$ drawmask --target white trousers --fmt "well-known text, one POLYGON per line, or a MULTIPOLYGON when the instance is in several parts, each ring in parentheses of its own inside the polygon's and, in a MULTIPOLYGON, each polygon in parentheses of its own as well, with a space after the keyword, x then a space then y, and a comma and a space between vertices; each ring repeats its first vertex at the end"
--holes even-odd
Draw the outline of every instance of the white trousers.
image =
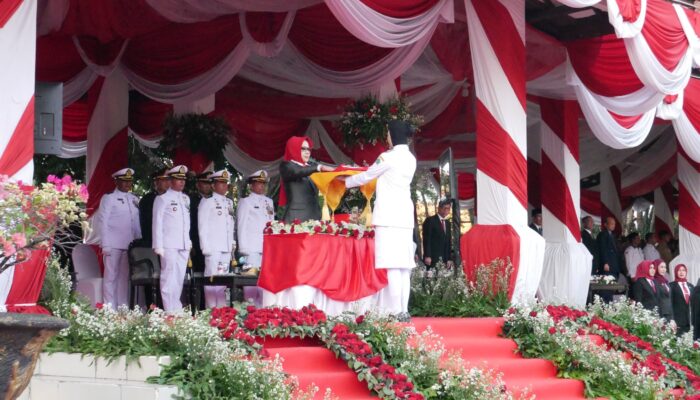
MULTIPOLYGON (((205 257, 205 267, 204 276, 207 277, 215 275, 218 273, 218 267, 221 263, 227 272, 231 259, 231 252, 214 252, 210 255, 205 257)), ((227 286, 211 286, 205 285, 204 287, 205 301, 206 308, 222 307, 227 306, 225 291, 227 286)))
POLYGON ((387 286, 378 292, 376 296, 376 305, 379 313, 384 314, 396 314, 408 312, 408 304, 410 292, 410 287, 411 269, 387 269, 387 274, 388 282, 387 286))
POLYGON ((160 288, 164 311, 171 313, 180 311, 182 309, 181 296, 183 288, 184 278, 186 271, 189 251, 184 249, 166 249, 161 259, 160 288))
POLYGON ((129 267, 128 263, 127 250, 123 249, 111 249, 109 255, 103 255, 104 267, 105 268, 103 282, 103 304, 109 304, 115 309, 122 305, 128 305, 128 297, 129 289, 128 285, 129 279, 129 267))

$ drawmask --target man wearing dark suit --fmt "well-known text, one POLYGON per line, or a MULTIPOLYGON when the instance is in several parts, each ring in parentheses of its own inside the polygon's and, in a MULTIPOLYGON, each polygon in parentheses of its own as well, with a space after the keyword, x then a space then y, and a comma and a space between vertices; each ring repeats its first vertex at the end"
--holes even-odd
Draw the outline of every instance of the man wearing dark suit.
POLYGON ((594 223, 592 216, 587 216, 582 219, 582 228, 581 233, 582 241, 585 247, 586 247, 593 257, 592 266, 591 270, 594 275, 597 271, 598 251, 598 247, 592 235, 592 231, 594 223))
POLYGON ((611 275, 618 278, 620 272, 619 263, 619 257, 617 247, 616 239, 614 235, 614 231, 616 224, 614 217, 607 217, 604 228, 600 233, 597 238, 599 262, 598 269, 598 274, 611 275))
POLYGON ((451 256, 452 252, 451 239, 451 221, 447 220, 451 211, 451 200, 444 199, 439 202, 437 214, 427 218, 423 224, 423 254, 425 265, 430 269, 440 261, 447 264, 452 264, 451 256))
POLYGON ((161 194, 168 190, 170 186, 170 182, 166 173, 167 169, 162 169, 152 175, 153 185, 152 190, 142 197, 139 203, 139 210, 140 224, 142 235, 142 239, 144 247, 151 247, 152 243, 152 226, 153 206, 156 196, 161 194))
POLYGON ((532 221, 529 225, 529 227, 535 231, 541 236, 543 235, 542 220, 542 212, 540 208, 535 208, 537 209, 533 209, 531 213, 532 217, 532 221))
POLYGON ((208 198, 212 196, 212 181, 209 177, 210 171, 205 171, 197 176, 196 187, 198 191, 190 196, 190 238, 192 242, 192 251, 191 255, 192 265, 193 272, 204 272, 205 263, 200 244, 198 226, 198 210, 200 202, 204 198, 208 198))

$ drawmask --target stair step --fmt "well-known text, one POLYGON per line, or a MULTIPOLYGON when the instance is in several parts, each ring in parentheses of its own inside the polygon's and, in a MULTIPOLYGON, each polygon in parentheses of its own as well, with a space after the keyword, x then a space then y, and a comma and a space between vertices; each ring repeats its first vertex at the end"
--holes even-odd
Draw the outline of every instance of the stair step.
POLYGON ((445 337, 443 342, 447 350, 456 350, 461 352, 463 358, 479 358, 483 359, 498 358, 521 358, 516 353, 517 345, 514 340, 496 337, 477 337, 467 338, 445 337))
POLYGON ((525 379, 552 378, 557 376, 557 369, 553 363, 547 360, 541 359, 507 358, 462 358, 472 366, 480 367, 487 369, 492 369, 502 373, 504 380, 517 379, 521 378, 525 379))
POLYGON ((341 399, 374 399, 365 382, 358 381, 356 374, 347 368, 346 371, 303 372, 295 373, 291 374, 297 377, 301 388, 305 388, 312 384, 318 386, 319 390, 316 397, 322 399, 327 388, 330 388, 334 395, 341 399))
POLYGON ((425 317, 418 317, 410 319, 412 323, 420 333, 429 326, 437 333, 444 337, 449 337, 454 336, 463 338, 468 337, 495 337, 501 334, 504 322, 504 318, 447 318, 425 317))
POLYGON ((322 373, 329 371, 346 371, 350 370, 345 361, 337 358, 333 352, 325 348, 319 347, 280 347, 267 350, 273 358, 275 353, 279 354, 284 360, 283 365, 284 370, 293 374, 300 372, 311 372, 316 371, 322 373))
POLYGON ((529 388, 529 393, 535 395, 538 400, 554 399, 559 400, 565 398, 571 398, 584 399, 584 382, 577 380, 556 378, 551 378, 536 379, 528 378, 519 378, 506 380, 506 386, 516 395, 529 388))

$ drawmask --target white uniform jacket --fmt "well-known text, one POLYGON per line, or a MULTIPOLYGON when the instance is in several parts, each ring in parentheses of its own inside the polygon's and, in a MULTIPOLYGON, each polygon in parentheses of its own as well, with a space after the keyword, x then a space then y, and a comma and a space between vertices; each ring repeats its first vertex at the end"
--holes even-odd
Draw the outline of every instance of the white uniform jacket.
POLYGON ((191 242, 189 237, 190 223, 190 206, 189 197, 183 193, 169 189, 164 193, 156 197, 153 208, 152 247, 155 249, 172 249, 189 250, 191 247, 191 242))
POLYGON ((115 190, 114 192, 104 195, 100 202, 99 208, 94 219, 95 230, 100 240, 101 247, 105 248, 122 249, 128 249, 129 244, 136 239, 141 238, 138 204, 139 199, 131 193, 115 190))
POLYGON ((240 200, 237 211, 238 237, 238 248, 240 253, 248 255, 255 253, 262 253, 263 247, 263 232, 267 222, 274 221, 274 205, 272 199, 252 192, 249 196, 240 200))
POLYGON ((232 252, 234 243, 233 239, 234 235, 233 202, 225 196, 215 193, 209 198, 204 198, 200 201, 198 209, 198 225, 200 245, 202 252, 205 256, 210 255, 214 252, 232 252))
POLYGON ((368 183, 377 177, 376 198, 372 218, 372 225, 379 226, 405 228, 414 228, 414 205, 411 199, 410 187, 416 167, 416 160, 407 145, 397 145, 392 149, 381 154, 377 160, 367 171, 347 178, 345 185, 349 188, 360 186, 368 183))

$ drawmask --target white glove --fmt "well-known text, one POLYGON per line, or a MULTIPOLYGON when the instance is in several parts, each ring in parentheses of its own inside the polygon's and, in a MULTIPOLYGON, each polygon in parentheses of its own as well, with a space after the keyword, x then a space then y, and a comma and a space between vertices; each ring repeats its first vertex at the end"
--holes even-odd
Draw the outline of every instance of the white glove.
POLYGON ((112 255, 111 254, 112 249, 108 247, 103 247, 102 250, 102 254, 106 256, 112 255))
POLYGON ((164 249, 162 248, 158 248, 154 249, 154 251, 157 255, 162 256, 164 256, 164 249))

